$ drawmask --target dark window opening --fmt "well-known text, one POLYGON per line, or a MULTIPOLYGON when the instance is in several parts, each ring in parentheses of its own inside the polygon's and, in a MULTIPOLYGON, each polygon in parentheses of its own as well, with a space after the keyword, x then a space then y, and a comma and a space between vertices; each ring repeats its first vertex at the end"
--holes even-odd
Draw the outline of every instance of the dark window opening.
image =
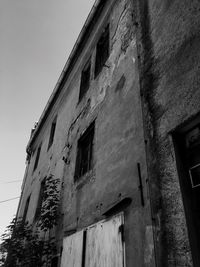
POLYGON ((80 86, 79 101, 80 101, 86 93, 88 91, 90 83, 90 74, 91 66, 91 62, 90 59, 84 67, 81 74, 81 81, 80 86))
POLYGON ((37 153, 36 157, 33 171, 35 171, 36 167, 37 168, 39 160, 41 150, 41 146, 39 146, 38 150, 37 148, 37 153))
POLYGON ((175 141, 177 160, 177 168, 178 166, 180 184, 183 200, 188 230, 194 266, 200 266, 200 257, 199 253, 200 249, 200 227, 199 229, 200 221, 200 125, 197 125, 196 127, 176 135, 174 139, 175 141))
POLYGON ((93 143, 94 133, 95 123, 92 123, 86 131, 80 138, 78 141, 77 155, 76 162, 75 176, 75 180, 82 176, 90 170, 92 169, 93 148, 93 143))
POLYGON ((43 182, 42 180, 40 190, 38 198, 37 206, 35 214, 35 220, 38 220, 40 218, 42 206, 44 196, 45 186, 46 179, 43 179, 43 182))
POLYGON ((56 125, 56 120, 55 118, 53 122, 52 122, 50 134, 48 148, 49 149, 53 143, 55 133, 56 125))
POLYGON ((105 63, 109 56, 109 25, 107 25, 107 26, 104 30, 104 31, 101 36, 97 44, 96 50, 96 54, 95 71, 95 77, 99 74, 105 63))
POLYGON ((28 214, 28 209, 30 201, 30 196, 29 196, 26 201, 24 212, 23 214, 22 221, 24 224, 26 222, 27 212, 28 214))

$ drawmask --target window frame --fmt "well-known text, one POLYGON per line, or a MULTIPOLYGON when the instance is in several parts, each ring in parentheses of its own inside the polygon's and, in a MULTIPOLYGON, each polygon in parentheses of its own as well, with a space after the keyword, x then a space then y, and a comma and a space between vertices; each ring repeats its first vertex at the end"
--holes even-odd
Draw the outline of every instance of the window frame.
POLYGON ((84 66, 81 73, 80 89, 79 92, 79 102, 80 102, 89 89, 90 85, 91 77, 91 56, 87 61, 87 62, 84 66))
POLYGON ((97 43, 96 48, 96 53, 94 71, 94 76, 95 78, 98 76, 106 62, 109 57, 110 53, 110 24, 108 23, 104 28, 103 32, 102 32, 100 37, 97 43), (102 52, 103 50, 103 54, 102 52))
POLYGON ((77 145, 76 161, 75 170, 74 180, 76 181, 86 174, 87 173, 93 168, 94 140, 95 130, 95 121, 93 121, 86 130, 80 137, 78 140, 77 145), (86 148, 88 151, 87 156, 87 160, 84 161, 83 157, 84 151, 86 148), (83 166, 87 165, 86 168, 83 166))
POLYGON ((55 135, 56 128, 57 122, 57 115, 52 122, 50 132, 48 145, 47 152, 49 150, 53 143, 55 135))
POLYGON ((188 137, 196 127, 200 128, 200 120, 199 116, 191 122, 185 124, 181 127, 178 127, 177 130, 172 133, 173 140, 176 158, 176 162, 179 181, 181 194, 183 202, 184 210, 188 232, 188 233, 193 261, 194 266, 199 266, 200 262, 200 254, 199 256, 200 242, 199 240, 200 236, 200 232, 198 227, 195 226, 200 222, 199 218, 200 210, 198 203, 200 198, 200 186, 194 186, 192 179, 191 170, 195 167, 200 165, 194 162, 200 159, 200 153, 198 148, 200 147, 200 134, 194 142, 195 143, 190 143, 188 137))
POLYGON ((27 216, 30 202, 31 194, 27 197, 26 201, 23 214, 22 218, 22 222, 25 223, 26 221, 27 216))
POLYGON ((33 171, 33 172, 37 169, 40 157, 42 144, 41 143, 37 149, 37 151, 34 164, 33 171))
POLYGON ((40 220, 39 219, 41 215, 42 205, 44 197, 44 194, 46 186, 46 177, 41 181, 40 185, 39 196, 38 194, 37 204, 35 212, 34 221, 40 220))

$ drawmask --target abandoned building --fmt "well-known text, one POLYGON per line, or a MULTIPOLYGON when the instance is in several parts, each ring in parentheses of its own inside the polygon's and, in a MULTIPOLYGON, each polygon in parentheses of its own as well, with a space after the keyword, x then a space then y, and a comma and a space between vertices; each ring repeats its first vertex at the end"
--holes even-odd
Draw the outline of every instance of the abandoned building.
POLYGON ((36 223, 41 210, 44 181, 47 176, 52 175, 61 181, 58 223, 55 232, 58 252, 57 265, 63 267, 129 267, 200 266, 200 192, 200 33, 200 2, 196 0, 151 0, 97 0, 92 9, 77 40, 52 94, 32 134, 27 146, 28 159, 22 188, 22 192, 17 215, 32 223, 36 223))

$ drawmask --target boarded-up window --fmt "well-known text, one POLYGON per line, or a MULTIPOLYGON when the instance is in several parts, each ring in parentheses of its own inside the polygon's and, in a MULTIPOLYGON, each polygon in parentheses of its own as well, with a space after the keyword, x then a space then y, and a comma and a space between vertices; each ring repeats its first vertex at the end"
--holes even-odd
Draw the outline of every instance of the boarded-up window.
POLYGON ((63 242, 63 247, 61 263, 61 267, 82 267, 82 261, 83 243, 83 230, 65 238, 63 242))
POLYGON ((123 267, 123 250, 122 237, 121 226, 123 223, 122 216, 116 216, 110 220, 102 223, 99 223, 88 229, 87 234, 86 257, 86 261, 85 266, 90 267, 123 267))
POLYGON ((124 267, 124 250, 122 238, 123 232, 123 216, 124 215, 120 214, 107 221, 100 222, 86 229, 71 236, 65 238, 63 244, 63 252, 62 256, 61 267, 100 267, 124 267), (82 234, 85 233, 85 236, 82 234))

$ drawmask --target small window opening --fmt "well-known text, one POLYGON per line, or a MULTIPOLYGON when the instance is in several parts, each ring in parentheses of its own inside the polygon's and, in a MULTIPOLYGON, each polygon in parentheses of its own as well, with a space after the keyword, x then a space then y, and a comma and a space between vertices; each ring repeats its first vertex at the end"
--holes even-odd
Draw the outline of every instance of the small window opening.
POLYGON ((48 148, 49 149, 53 143, 55 133, 56 125, 56 117, 53 122, 52 122, 50 134, 48 148))
POLYGON ((26 221, 26 219, 28 211, 30 200, 30 194, 26 201, 25 207, 22 219, 22 222, 25 223, 26 221))
POLYGON ((109 25, 107 25, 99 40, 97 44, 96 50, 96 54, 95 71, 95 77, 99 74, 105 63, 109 56, 109 25))
POLYGON ((75 176, 75 180, 82 176, 90 170, 92 169, 93 150, 93 143, 94 133, 95 123, 92 123, 86 131, 80 138, 78 141, 77 155, 76 164, 75 176))
POLYGON ((90 75, 91 65, 91 61, 89 58, 89 60, 85 66, 84 67, 81 74, 80 92, 79 95, 79 101, 81 101, 81 100, 88 90, 89 89, 90 81, 90 75))
POLYGON ((44 196, 46 181, 45 177, 41 183, 40 190, 38 198, 37 206, 35 214, 35 220, 38 220, 40 218, 42 206, 44 196))
POLYGON ((41 145, 40 145, 37 150, 37 152, 35 162, 33 171, 35 171, 38 165, 39 160, 40 156, 41 149, 41 145))

